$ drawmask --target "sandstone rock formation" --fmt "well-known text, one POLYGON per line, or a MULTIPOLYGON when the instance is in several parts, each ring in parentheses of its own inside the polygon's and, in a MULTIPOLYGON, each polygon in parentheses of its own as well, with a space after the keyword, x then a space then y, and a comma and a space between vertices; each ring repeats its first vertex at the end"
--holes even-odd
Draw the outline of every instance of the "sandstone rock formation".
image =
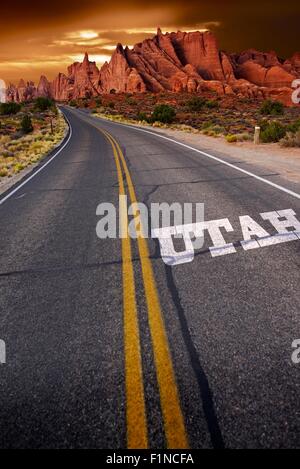
POLYGON ((130 67, 126 56, 126 52, 121 44, 118 44, 113 54, 109 63, 105 63, 98 74, 97 91, 101 93, 122 92, 146 92, 146 86, 137 69, 130 67))
POLYGON ((159 28, 156 35, 152 39, 147 39, 130 49, 118 43, 109 63, 105 63, 99 70, 94 62, 90 62, 86 52, 82 63, 76 62, 68 67, 66 74, 60 73, 50 84, 44 75, 36 88, 32 82, 20 81, 18 85, 10 85, 7 90, 7 100, 21 101, 30 100, 37 96, 48 96, 60 101, 96 96, 103 93, 123 92, 138 93, 147 91, 156 92, 167 90, 173 92, 200 92, 204 90, 212 90, 221 95, 227 94, 259 98, 271 97, 280 99, 286 104, 291 104, 291 85, 293 80, 300 77, 300 53, 285 61, 276 56, 275 52, 264 53, 251 49, 238 54, 228 54, 219 50, 215 36, 210 32, 175 32, 163 34, 159 28))
POLYGON ((51 88, 50 84, 47 79, 43 74, 40 78, 39 84, 38 84, 36 92, 36 95, 42 97, 51 97, 51 88))
POLYGON ((275 88, 290 87, 292 82, 295 77, 285 69, 274 52, 266 53, 262 53, 255 50, 250 50, 244 52, 238 56, 234 56, 235 62, 235 75, 236 77, 245 79, 259 86, 264 87, 275 88))

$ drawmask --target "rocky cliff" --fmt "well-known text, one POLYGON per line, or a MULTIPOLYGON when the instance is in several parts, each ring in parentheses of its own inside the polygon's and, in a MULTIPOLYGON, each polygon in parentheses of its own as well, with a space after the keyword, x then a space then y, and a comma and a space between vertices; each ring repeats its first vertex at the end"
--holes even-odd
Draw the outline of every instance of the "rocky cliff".
POLYGON ((159 28, 153 39, 147 39, 130 49, 118 43, 109 63, 105 63, 99 70, 94 62, 90 62, 86 53, 82 63, 77 62, 69 66, 66 74, 60 73, 50 84, 43 75, 37 87, 31 82, 20 81, 17 86, 10 84, 7 90, 7 99, 17 101, 31 100, 36 96, 51 97, 59 101, 67 101, 73 99, 96 96, 103 93, 124 92, 139 93, 147 91, 158 92, 165 90, 176 92, 200 92, 204 90, 213 90, 219 94, 229 94, 248 97, 276 97, 286 104, 291 104, 291 85, 294 79, 300 78, 300 53, 295 53, 293 57, 284 61, 278 57, 275 52, 263 53, 252 49, 238 54, 228 54, 219 50, 216 38, 211 32, 175 32, 163 34, 159 28))

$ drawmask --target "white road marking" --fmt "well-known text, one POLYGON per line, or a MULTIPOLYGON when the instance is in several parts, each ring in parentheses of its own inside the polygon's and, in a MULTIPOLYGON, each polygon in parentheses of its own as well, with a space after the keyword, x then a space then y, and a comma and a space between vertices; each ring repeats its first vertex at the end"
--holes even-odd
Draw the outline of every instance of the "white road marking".
POLYGON ((4 197, 0 201, 0 206, 26 184, 38 174, 56 158, 67 145, 69 142, 72 136, 72 128, 70 123, 68 119, 64 113, 64 116, 68 124, 69 128, 69 136, 67 140, 59 150, 42 166, 18 186, 4 197))
POLYGON ((152 237, 158 238, 160 245, 161 256, 165 264, 170 265, 177 265, 192 262, 194 258, 194 249, 193 244, 190 237, 190 232, 195 233, 195 231, 188 229, 189 225, 179 225, 175 226, 169 227, 164 227, 157 229, 152 230, 152 237), (177 235, 181 233, 185 246, 185 250, 180 252, 175 251, 173 242, 172 237, 177 235))
POLYGON ((209 247, 212 257, 215 257, 235 253, 236 251, 232 243, 227 244, 221 232, 220 227, 224 228, 228 232, 234 231, 233 228, 228 219, 225 219, 209 221, 203 223, 203 230, 207 229, 211 239, 213 243, 213 247, 209 247))
POLYGON ((258 238, 268 238, 269 234, 256 222, 249 216, 240 216, 239 218, 244 240, 240 242, 245 251, 261 247, 256 239, 252 239, 252 236, 256 236, 258 238))
MULTIPOLYGON (((296 217, 295 211, 291 209, 286 210, 281 210, 277 212, 276 211, 264 213, 260 214, 263 219, 270 221, 270 222, 278 232, 280 234, 287 234, 291 235, 291 231, 287 230, 287 228, 294 228, 295 236, 297 235, 299 238, 300 228, 300 223, 296 217), (285 218, 285 220, 279 220, 279 218, 285 218)), ((293 237, 290 238, 293 239, 293 237)))
MULTIPOLYGON (((224 228, 228 233, 234 231, 228 219, 224 219, 200 222, 191 224, 180 225, 160 228, 152 230, 152 237, 159 239, 162 260, 168 265, 172 266, 192 262, 194 258, 195 247, 191 239, 191 234, 204 240, 204 231, 207 230, 213 244, 209 249, 212 257, 221 256, 238 252, 232 243, 227 243, 222 234, 220 228, 224 228), (178 234, 182 235, 186 250, 179 252, 175 250, 172 237, 178 234)), ((249 216, 243 216, 239 217, 242 232, 244 239, 239 242, 245 251, 249 250, 293 241, 300 239, 300 221, 296 218, 295 213, 292 209, 276 211, 259 214, 261 218, 271 223, 278 233, 271 235, 249 216), (293 229, 291 232, 287 229, 293 229)))
MULTIPOLYGON (((175 140, 171 138, 152 132, 148 130, 139 128, 134 126, 114 122, 112 124, 118 125, 129 128, 146 133, 150 134, 157 137, 171 142, 201 154, 209 158, 219 162, 242 173, 254 178, 270 186, 290 195, 300 200, 300 194, 297 193, 284 187, 266 179, 226 161, 213 155, 203 151, 195 148, 191 146, 175 140)), ((108 122, 112 122, 112 121, 107 120, 108 122)))

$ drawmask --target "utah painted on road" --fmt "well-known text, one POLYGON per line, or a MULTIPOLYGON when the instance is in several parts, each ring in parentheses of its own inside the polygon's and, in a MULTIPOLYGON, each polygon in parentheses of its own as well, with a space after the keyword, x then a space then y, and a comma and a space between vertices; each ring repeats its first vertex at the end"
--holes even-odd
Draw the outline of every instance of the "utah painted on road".
POLYGON ((300 241, 300 184, 286 180, 260 166, 188 145, 153 130, 116 123, 94 117, 88 112, 65 106, 61 110, 68 122, 69 132, 61 146, 20 182, 0 197, 0 330, 1 346, 0 369, 0 447, 37 448, 287 448, 300 446, 300 365, 294 357, 300 332, 300 241), (126 226, 131 221, 139 229, 139 218, 128 214, 127 205, 143 203, 149 210, 152 204, 204 204, 204 220, 198 223, 170 225, 154 230, 152 236, 133 239, 127 236, 101 237, 96 234, 100 216, 97 206, 108 203, 116 208, 117 218, 126 226), (193 237, 203 237, 203 246, 195 246, 193 237))

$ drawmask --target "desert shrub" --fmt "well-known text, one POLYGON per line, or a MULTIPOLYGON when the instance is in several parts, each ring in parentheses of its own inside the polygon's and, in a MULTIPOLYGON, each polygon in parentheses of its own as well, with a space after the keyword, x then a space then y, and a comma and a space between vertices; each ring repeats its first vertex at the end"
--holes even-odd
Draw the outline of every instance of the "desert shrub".
POLYGON ((191 99, 187 101, 186 106, 191 112, 196 112, 200 111, 205 108, 210 109, 215 109, 219 108, 219 104, 218 101, 214 100, 208 100, 202 97, 198 96, 195 96, 191 98, 191 99))
POLYGON ((137 101, 133 98, 130 96, 128 97, 126 97, 125 101, 129 106, 133 106, 137 105, 137 101))
POLYGON ((202 97, 196 96, 193 97, 187 101, 186 105, 189 110, 193 112, 195 112, 199 111, 203 109, 207 103, 206 99, 202 97))
POLYGON ((0 145, 3 144, 1 145, 5 144, 4 145, 10 142, 11 139, 10 138, 8 135, 1 135, 0 138, 0 145))
POLYGON ((23 169, 24 169, 25 166, 21 163, 17 163, 13 168, 14 173, 18 173, 23 169))
POLYGON ((299 119, 295 121, 290 124, 289 123, 286 127, 286 131, 289 132, 295 133, 299 131, 300 129, 300 119, 299 119))
POLYGON ((139 112, 137 115, 137 119, 140 121, 146 121, 148 120, 147 116, 145 112, 139 112))
POLYGON ((212 121, 207 121, 203 123, 201 127, 201 130, 205 130, 210 128, 214 126, 214 122, 212 121))
POLYGON ((39 111, 45 111, 50 108, 53 107, 54 103, 51 99, 44 97, 38 97, 35 101, 35 109, 39 111))
POLYGON ((21 128, 24 133, 30 133, 33 131, 33 127, 31 118, 28 114, 24 115, 21 121, 21 128))
POLYGON ((6 177, 8 174, 8 169, 6 168, 1 168, 0 171, 0 177, 6 177))
POLYGON ((241 133, 236 135, 237 139, 237 141, 241 142, 245 141, 249 141, 253 139, 253 137, 250 133, 244 132, 245 133, 241 133))
POLYGON ((110 109, 114 109, 115 107, 115 103, 111 101, 112 102, 108 102, 108 106, 110 109))
POLYGON ((210 127, 212 131, 213 131, 217 134, 221 134, 226 132, 226 131, 225 127, 218 125, 214 125, 210 127))
POLYGON ((218 102, 219 101, 213 100, 208 100, 205 105, 208 109, 218 109, 220 106, 218 102))
POLYGON ((1 156, 4 158, 10 158, 14 156, 14 152, 9 150, 5 150, 3 151, 1 156))
POLYGON ((20 111, 21 107, 20 103, 10 102, 8 103, 1 103, 0 106, 0 114, 3 115, 9 115, 16 114, 20 111))
POLYGON ((262 130, 260 136, 260 138, 261 142, 265 143, 269 143, 278 142, 285 137, 286 133, 286 130, 284 126, 278 122, 274 121, 275 122, 265 123, 261 126, 262 130))
POLYGON ((77 104, 75 100, 71 100, 69 103, 70 106, 75 107, 77 106, 77 104))
POLYGON ((287 133, 285 137, 281 140, 280 141, 281 146, 286 147, 295 147, 300 148, 300 131, 299 129, 296 133, 290 132, 287 133))
POLYGON ((236 135, 230 134, 229 133, 226 137, 226 141, 229 143, 234 143, 238 141, 236 140, 238 140, 236 135))
POLYGON ((155 106, 154 110, 151 116, 151 122, 172 123, 174 120, 176 116, 176 112, 174 108, 169 105, 165 104, 162 104, 155 106))
POLYGON ((260 109, 260 113, 263 115, 271 115, 275 116, 278 115, 283 115, 284 113, 284 106, 281 102, 277 101, 267 100, 265 101, 264 101, 260 109))

